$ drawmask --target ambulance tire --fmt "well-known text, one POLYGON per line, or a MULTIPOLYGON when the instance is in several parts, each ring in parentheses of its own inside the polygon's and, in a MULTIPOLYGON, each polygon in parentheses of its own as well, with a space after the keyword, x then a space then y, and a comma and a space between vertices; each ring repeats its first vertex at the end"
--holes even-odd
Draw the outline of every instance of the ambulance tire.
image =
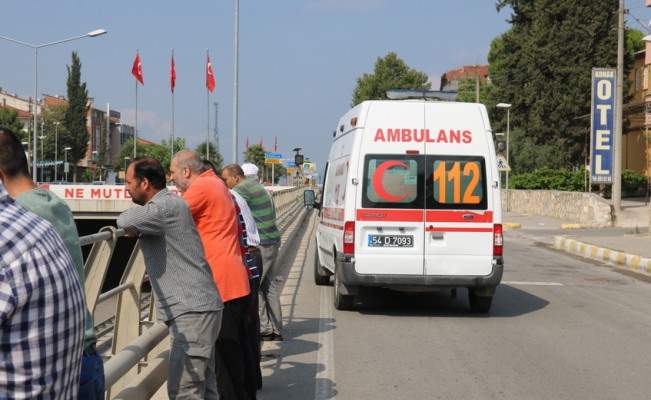
POLYGON ((481 296, 477 296, 473 288, 468 288, 469 301, 471 310, 474 313, 489 313, 492 303, 492 296, 485 297, 481 296))
POLYGON ((322 273, 325 273, 320 262, 318 248, 318 244, 316 247, 314 259, 314 280, 316 285, 321 286, 328 285, 330 281, 330 276, 328 275, 323 276, 322 273))
POLYGON ((334 282, 334 305, 337 310, 350 310, 353 308, 354 300, 354 296, 350 295, 344 295, 339 291, 339 287, 342 283, 340 281, 338 268, 335 265, 334 282))

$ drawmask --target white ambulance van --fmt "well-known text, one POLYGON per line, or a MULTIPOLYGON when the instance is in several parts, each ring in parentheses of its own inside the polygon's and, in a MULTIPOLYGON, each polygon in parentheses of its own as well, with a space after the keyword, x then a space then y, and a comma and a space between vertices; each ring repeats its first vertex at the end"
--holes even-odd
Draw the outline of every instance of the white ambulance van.
POLYGON ((337 309, 351 309, 360 286, 377 286, 405 292, 428 292, 448 289, 467 288, 471 311, 486 314, 490 309, 496 286, 500 283, 503 271, 503 240, 500 183, 491 129, 485 105, 439 100, 456 94, 449 92, 395 90, 388 93, 389 98, 405 100, 366 101, 353 108, 341 118, 337 127, 327 163, 321 201, 316 204, 313 193, 306 193, 306 206, 319 209, 314 274, 316 285, 329 285, 330 276, 334 276, 334 304, 337 309))

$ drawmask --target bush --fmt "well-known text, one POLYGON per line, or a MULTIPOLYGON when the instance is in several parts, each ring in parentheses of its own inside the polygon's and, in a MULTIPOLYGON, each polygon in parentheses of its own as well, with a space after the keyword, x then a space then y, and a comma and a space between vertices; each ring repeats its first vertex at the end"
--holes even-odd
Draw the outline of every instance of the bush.
MULTIPOLYGON (((547 167, 543 167, 533 172, 510 176, 509 183, 509 189, 540 190, 577 191, 582 193, 585 189, 585 170, 571 171, 564 169, 555 170, 547 167)), ((627 169, 622 172, 622 194, 634 195, 646 187, 647 181, 647 177, 632 170, 627 169)), ((606 185, 603 192, 606 197, 610 197, 611 185, 606 185)), ((598 191, 598 185, 592 185, 592 191, 598 191)))
POLYGON ((583 170, 575 172, 564 169, 555 170, 547 167, 544 167, 532 172, 513 176, 509 180, 509 188, 514 189, 537 190, 581 191, 584 191, 585 185, 585 176, 583 170))

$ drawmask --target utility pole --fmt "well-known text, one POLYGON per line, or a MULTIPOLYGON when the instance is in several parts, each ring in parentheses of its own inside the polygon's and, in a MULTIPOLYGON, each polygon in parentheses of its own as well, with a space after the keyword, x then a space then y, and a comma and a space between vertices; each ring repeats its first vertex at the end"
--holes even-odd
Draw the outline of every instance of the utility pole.
POLYGON ((613 205, 615 213, 621 211, 621 182, 622 160, 622 133, 623 111, 623 80, 624 70, 623 66, 624 60, 624 24, 625 0, 619 0, 618 21, 618 34, 616 90, 615 129, 614 152, 613 174, 612 197, 613 205))

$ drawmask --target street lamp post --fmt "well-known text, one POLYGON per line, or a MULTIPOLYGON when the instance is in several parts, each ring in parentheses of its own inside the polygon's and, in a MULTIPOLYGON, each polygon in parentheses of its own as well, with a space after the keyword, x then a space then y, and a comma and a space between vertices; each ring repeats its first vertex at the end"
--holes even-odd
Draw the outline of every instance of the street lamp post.
MULTIPOLYGON (((507 122, 506 145, 506 158, 507 166, 509 163, 509 144, 510 122, 510 110, 511 104, 507 103, 500 103, 495 106, 502 108, 507 108, 507 122)), ((509 188, 508 184, 509 178, 509 172, 507 169, 506 174, 506 211, 509 212, 509 188)))
MULTIPOLYGON (((38 64, 38 49, 40 48, 87 37, 95 37, 107 33, 107 30, 100 29, 88 33, 84 35, 66 39, 40 45, 34 45, 30 44, 6 37, 0 35, 0 39, 4 39, 16 43, 33 48, 34 50, 34 113, 33 117, 34 123, 34 132, 33 136, 34 144, 34 158, 37 150, 36 138, 37 140, 37 132, 36 134, 38 107, 37 86, 38 82, 37 78, 38 64)), ((37 180, 37 170, 36 163, 33 159, 33 168, 32 176, 35 183, 37 180)))
POLYGON ((41 164, 42 162, 41 169, 41 182, 44 182, 44 154, 43 156, 44 138, 45 140, 46 136, 42 135, 37 138, 41 139, 41 164))
POLYGON ((124 157, 124 180, 126 184, 126 173, 127 165, 127 161, 130 160, 130 157, 124 157))
POLYGON ((65 179, 67 183, 68 181, 68 169, 69 169, 67 161, 67 153, 70 149, 71 151, 71 147, 66 147, 64 148, 65 156, 65 165, 64 163, 65 179))
POLYGON ((54 181, 58 180, 57 179, 58 163, 58 146, 57 148, 58 142, 58 127, 60 123, 61 122, 54 122, 55 128, 55 160, 54 177, 54 181))

